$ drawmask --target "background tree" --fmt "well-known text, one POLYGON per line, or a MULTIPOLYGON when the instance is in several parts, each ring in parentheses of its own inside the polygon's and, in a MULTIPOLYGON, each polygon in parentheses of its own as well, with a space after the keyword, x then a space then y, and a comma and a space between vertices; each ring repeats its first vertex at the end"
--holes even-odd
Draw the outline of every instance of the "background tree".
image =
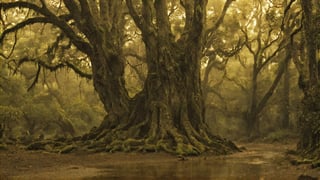
POLYGON ((262 111, 265 107, 270 98, 276 89, 279 83, 288 63, 291 58, 291 53, 284 53, 284 49, 289 49, 287 47, 290 41, 291 34, 295 32, 295 24, 287 23, 280 27, 277 24, 284 22, 285 14, 279 14, 281 10, 277 8, 279 4, 259 1, 256 8, 257 13, 250 18, 252 18, 242 31, 243 31, 247 40, 245 44, 246 47, 253 58, 252 71, 252 78, 251 85, 252 87, 250 95, 250 102, 246 116, 247 122, 247 131, 250 136, 259 136, 259 119, 262 111), (278 69, 274 78, 269 88, 261 95, 257 94, 259 90, 258 86, 259 76, 265 68, 278 64, 278 69), (249 30, 256 31, 249 33, 249 30), (256 36, 252 37, 253 33, 256 36), (277 60, 278 59, 284 59, 282 60, 277 60))
MULTIPOLYGON (((215 132, 228 137, 237 139, 242 138, 247 139, 248 134, 244 127, 248 127, 247 114, 252 96, 252 82, 253 56, 245 46, 230 57, 223 56, 220 50, 225 49, 232 49, 239 39, 244 40, 246 34, 251 41, 245 44, 252 44, 252 49, 256 51, 257 44, 254 40, 259 30, 256 25, 251 27, 250 23, 255 24, 259 13, 251 13, 255 10, 260 11, 254 8, 261 3, 263 4, 261 22, 260 43, 269 43, 267 37, 270 39, 275 38, 279 35, 278 39, 260 55, 262 61, 268 58, 274 50, 276 55, 259 71, 257 85, 257 100, 260 101, 264 98, 267 100, 258 116, 258 125, 260 138, 274 140, 281 139, 282 136, 289 137, 295 136, 296 124, 296 117, 299 113, 298 105, 301 94, 296 86, 291 85, 289 93, 284 95, 282 90, 284 85, 279 76, 277 83, 279 85, 271 87, 272 96, 267 93, 278 74, 279 68, 282 69, 283 60, 289 55, 286 49, 292 49, 289 44, 291 38, 290 34, 296 32, 299 27, 300 12, 300 8, 297 3, 280 1, 274 1, 271 3, 268 1, 259 1, 249 5, 244 1, 236 1, 229 10, 231 16, 226 16, 226 23, 223 23, 218 30, 218 35, 215 42, 220 42, 207 52, 214 52, 205 57, 203 63, 203 85, 208 87, 203 92, 208 92, 208 96, 206 96, 207 110, 207 121, 215 132), (283 118, 286 113, 280 109, 286 109, 290 111, 290 128, 287 130, 282 130, 283 118), (290 95, 290 102, 289 106, 285 105, 283 98, 290 95), (240 26, 247 27, 247 32, 240 32, 240 26), (282 47, 277 52, 278 45, 282 42, 282 47), (233 44, 225 46, 223 42, 230 43, 233 44), (275 34, 269 34, 271 29, 275 34), (223 29, 228 29, 227 33, 223 29)), ((295 84, 298 78, 297 73, 293 64, 288 63, 288 71, 290 71, 290 84, 295 84)), ((283 66, 285 71, 287 66, 283 66)))
POLYGON ((320 33, 319 26, 320 20, 319 16, 320 12, 320 7, 319 2, 315 1, 300 1, 303 13, 303 32, 302 39, 304 39, 301 43, 300 50, 301 56, 296 61, 297 68, 300 69, 300 79, 299 84, 304 93, 304 97, 302 101, 302 109, 303 111, 299 121, 299 124, 301 128, 301 133, 298 148, 303 154, 320 158, 319 150, 320 148, 319 142, 320 138, 319 103, 320 103, 319 94, 319 55, 317 55, 317 50, 319 50, 319 37, 320 33))

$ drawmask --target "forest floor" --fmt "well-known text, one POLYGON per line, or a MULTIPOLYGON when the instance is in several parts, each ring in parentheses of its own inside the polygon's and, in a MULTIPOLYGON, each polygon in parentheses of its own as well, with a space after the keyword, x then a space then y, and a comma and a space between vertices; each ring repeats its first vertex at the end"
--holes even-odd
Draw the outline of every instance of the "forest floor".
POLYGON ((270 144, 264 143, 238 143, 238 146, 246 147, 243 152, 225 156, 219 156, 203 155, 196 157, 191 157, 183 158, 168 154, 162 153, 98 153, 76 152, 65 154, 57 154, 40 151, 27 151, 15 146, 8 146, 8 150, 0 150, 0 179, 102 179, 247 179, 257 179, 261 180, 270 179, 297 179, 301 175, 306 175, 320 178, 320 168, 312 169, 309 164, 293 165, 290 163, 290 159, 286 152, 295 149, 295 143, 274 143, 270 144))

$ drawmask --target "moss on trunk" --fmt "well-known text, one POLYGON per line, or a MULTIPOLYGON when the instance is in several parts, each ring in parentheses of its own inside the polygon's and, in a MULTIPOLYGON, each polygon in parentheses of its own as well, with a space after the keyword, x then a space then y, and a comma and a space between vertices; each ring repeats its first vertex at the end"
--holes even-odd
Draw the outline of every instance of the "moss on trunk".
POLYGON ((313 158, 320 159, 320 93, 320 87, 316 86, 313 86, 316 88, 311 89, 308 91, 306 91, 305 96, 302 102, 303 106, 303 111, 300 117, 299 122, 299 126, 301 131, 300 138, 298 145, 298 150, 302 155, 307 156, 313 158))

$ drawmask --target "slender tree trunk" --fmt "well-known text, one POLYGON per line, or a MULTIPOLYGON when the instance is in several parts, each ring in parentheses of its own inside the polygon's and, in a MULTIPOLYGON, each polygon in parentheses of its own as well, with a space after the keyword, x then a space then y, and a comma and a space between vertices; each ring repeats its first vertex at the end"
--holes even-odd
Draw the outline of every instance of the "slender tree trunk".
POLYGON ((290 113, 289 109, 290 105, 290 96, 289 98, 290 90, 290 76, 289 67, 289 62, 285 64, 284 71, 283 83, 282 92, 281 116, 280 121, 281 119, 281 128, 284 129, 288 129, 289 127, 289 117, 290 113))
POLYGON ((257 107, 258 105, 257 98, 258 80, 257 82, 258 76, 257 68, 256 59, 255 62, 253 66, 252 79, 251 84, 252 82, 252 87, 250 101, 251 99, 250 104, 247 116, 247 131, 248 137, 252 137, 257 136, 259 135, 259 131, 258 116, 257 107))
MULTIPOLYGON (((259 136, 259 121, 258 119, 260 114, 266 105, 268 101, 273 94, 281 79, 285 69, 285 64, 287 64, 291 58, 291 51, 287 51, 284 58, 279 64, 278 71, 275 78, 274 78, 273 82, 267 91, 259 102, 252 100, 251 108, 248 113, 247 117, 248 123, 248 127, 251 128, 248 134, 250 138, 251 137, 259 136)), ((255 97, 257 98, 257 94, 255 97)), ((254 84, 253 87, 254 89, 254 84)))

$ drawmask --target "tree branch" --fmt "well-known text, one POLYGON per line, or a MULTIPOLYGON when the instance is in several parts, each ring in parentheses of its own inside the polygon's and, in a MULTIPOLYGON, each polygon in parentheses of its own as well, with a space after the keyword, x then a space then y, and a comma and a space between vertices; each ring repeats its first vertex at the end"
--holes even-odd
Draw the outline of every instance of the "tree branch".
MULTIPOLYGON (((0 52, 0 56, 6 59, 9 59, 13 53, 14 50, 17 43, 17 32, 15 32, 14 41, 14 43, 10 51, 10 53, 6 56, 4 53, 0 52)), ((2 42, 0 39, 0 44, 2 42)))
POLYGON ((27 91, 29 91, 35 86, 38 81, 41 69, 41 67, 38 63, 38 68, 34 79, 32 83, 28 88, 27 91))
POLYGON ((80 10, 77 5, 74 1, 75 0, 63 0, 64 3, 67 8, 71 14, 73 18, 73 20, 74 18, 76 22, 80 22, 80 10))
POLYGON ((206 33, 207 39, 211 39, 213 35, 213 31, 214 33, 219 27, 223 21, 227 11, 232 2, 236 0, 227 0, 224 5, 223 9, 218 19, 214 24, 213 26, 208 28, 206 31, 206 33))
MULTIPOLYGON (((60 28, 70 39, 75 46, 81 51, 90 56, 93 52, 91 45, 88 43, 86 41, 76 34, 63 17, 66 17, 64 16, 57 16, 51 12, 45 7, 38 7, 37 5, 30 3, 26 2, 22 2, 18 2, 4 3, 0 3, 0 9, 4 10, 4 11, 11 8, 26 8, 34 10, 35 11, 46 17, 42 17, 30 18, 23 22, 19 23, 21 27, 17 25, 15 26, 17 30, 29 24, 37 23, 38 22, 34 22, 36 18, 37 19, 41 22, 38 23, 50 23, 60 28), (29 22, 27 21, 31 21, 31 23, 26 23, 24 22, 29 22)), ((10 28, 12 33, 13 28, 10 28)))
POLYGON ((274 91, 278 85, 283 74, 284 73, 285 65, 291 58, 291 52, 289 53, 287 53, 285 58, 283 62, 280 65, 278 69, 278 72, 272 84, 266 93, 263 97, 261 101, 259 103, 257 107, 257 112, 261 112, 265 105, 273 94, 274 92, 274 91))
POLYGON ((138 14, 133 5, 132 0, 126 0, 126 2, 129 12, 135 23, 140 30, 143 34, 148 34, 148 31, 152 30, 150 29, 148 30, 146 22, 144 21, 142 17, 138 14))
POLYGON ((43 17, 37 17, 33 18, 30 18, 24 21, 19 23, 12 27, 4 30, 0 36, 0 43, 2 44, 5 37, 7 35, 10 33, 18 31, 18 30, 23 28, 28 25, 31 25, 37 23, 48 23, 51 21, 47 18, 43 17))
POLYGON ((296 0, 290 0, 289 4, 285 7, 284 14, 284 18, 283 16, 282 20, 280 28, 281 26, 281 30, 284 30, 285 22, 284 22, 288 14, 288 12, 290 9, 292 5, 296 0))
POLYGON ((17 68, 19 68, 23 63, 30 62, 34 62, 38 64, 40 66, 51 71, 55 71, 62 68, 67 67, 71 69, 77 74, 82 77, 89 79, 92 79, 92 75, 82 71, 77 67, 73 64, 67 61, 66 61, 63 63, 56 64, 52 65, 45 63, 45 62, 38 59, 25 57, 18 61, 17 68))

